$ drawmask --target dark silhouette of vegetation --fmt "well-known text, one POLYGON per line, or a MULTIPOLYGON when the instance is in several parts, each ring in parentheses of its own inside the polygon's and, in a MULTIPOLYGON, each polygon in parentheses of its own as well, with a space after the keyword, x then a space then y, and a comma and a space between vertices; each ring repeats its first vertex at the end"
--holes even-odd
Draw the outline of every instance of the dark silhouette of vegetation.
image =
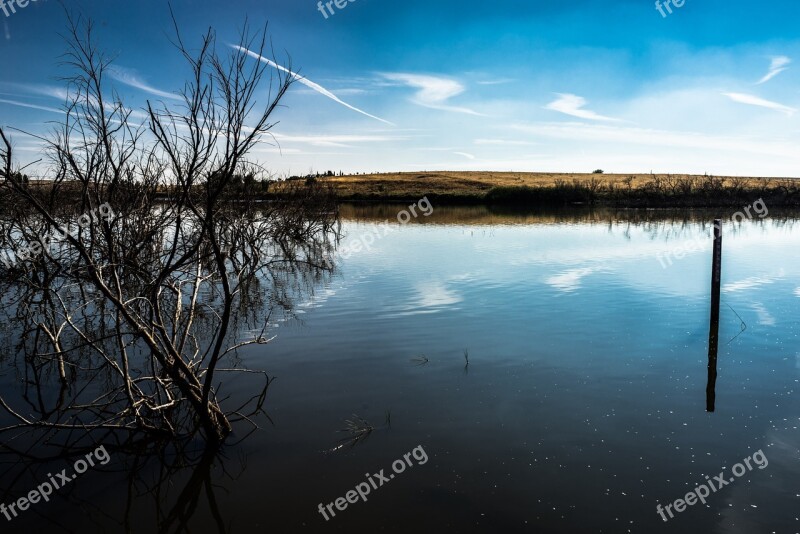
POLYGON ((514 186, 494 187, 486 193, 483 200, 491 204, 598 204, 629 207, 691 207, 740 206, 750 204, 761 198, 768 206, 800 206, 800 181, 791 179, 777 180, 760 179, 756 181, 739 178, 723 178, 711 176, 665 176, 653 175, 649 181, 637 187, 632 187, 632 180, 624 181, 622 185, 597 179, 565 181, 559 180, 552 186, 514 186))
MULTIPOLYGON (((237 364, 236 351, 247 345, 268 343, 269 309, 290 306, 292 290, 332 269, 328 259, 338 212, 330 192, 313 183, 282 188, 280 199, 266 204, 258 199, 271 183, 246 155, 273 128, 272 115, 293 79, 237 51, 218 53, 213 31, 204 35, 196 52, 188 51, 175 21, 175 43, 190 72, 178 106, 149 101, 141 119, 107 88, 104 76, 112 62, 97 49, 91 23, 70 17, 65 62, 70 71, 64 123, 50 137, 39 137, 46 145, 48 175, 34 189, 16 167, 13 146, 6 130, 0 129, 0 231, 0 248, 10 252, 36 240, 44 244, 41 253, 0 271, 7 311, 23 329, 18 338, 6 340, 17 357, 5 363, 36 378, 25 383, 24 409, 2 396, 0 406, 14 422, 0 431, 35 429, 42 440, 61 434, 116 431, 170 438, 199 434, 209 442, 223 442, 238 421, 253 423, 252 414, 261 412, 270 378, 263 373, 263 385, 245 405, 226 410, 218 398, 224 374, 250 372, 237 364), (63 234, 57 242, 46 237, 106 205, 113 213, 63 234), (240 337, 241 326, 247 326, 248 336, 240 337), (60 392, 52 396, 53 380, 60 392)), ((267 30, 252 34, 245 25, 239 45, 265 54, 267 30)))

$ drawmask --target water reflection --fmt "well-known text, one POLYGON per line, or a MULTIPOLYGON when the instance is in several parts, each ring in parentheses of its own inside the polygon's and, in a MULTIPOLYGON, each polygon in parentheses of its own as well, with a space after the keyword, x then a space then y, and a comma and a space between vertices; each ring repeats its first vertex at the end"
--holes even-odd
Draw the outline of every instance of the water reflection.
MULTIPOLYGON (((791 530, 794 520, 794 490, 790 490, 792 448, 797 442, 797 288, 800 283, 796 228, 791 217, 726 227, 717 353, 724 364, 716 388, 721 400, 714 415, 705 413, 700 391, 708 385, 710 250, 689 254, 663 269, 655 254, 703 235, 708 238, 715 213, 569 211, 522 213, 468 206, 456 208, 437 207, 424 224, 414 221, 383 238, 370 250, 337 261, 333 272, 313 282, 313 289, 293 299, 304 320, 269 320, 278 336, 271 345, 246 348, 237 354, 243 367, 265 369, 273 380, 263 406, 269 415, 248 438, 241 434, 212 459, 187 442, 183 454, 146 449, 113 451, 115 472, 87 473, 100 495, 81 482, 67 498, 94 505, 82 518, 69 513, 69 505, 44 508, 16 525, 37 526, 64 516, 72 528, 114 532, 131 523, 130 531, 252 532, 270 527, 283 531, 408 531, 423 525, 449 532, 587 532, 610 531, 653 532, 732 532, 742 520, 758 529, 791 530), (654 504, 679 498, 692 486, 762 446, 773 465, 751 476, 760 493, 754 497, 743 483, 668 525, 662 525, 654 504), (420 442, 432 458, 425 468, 393 483, 367 502, 327 523, 316 512, 318 503, 329 501, 420 442), (359 436, 357 447, 337 447, 340 438, 359 436), (739 337, 741 320, 752 326, 739 337)), ((403 206, 344 206, 344 242, 374 228, 403 206)), ((256 376, 243 375, 224 379, 228 402, 238 405, 260 388, 256 376)), ((54 460, 39 470, 7 481, 6 502, 60 464, 54 460)), ((54 369, 42 375, 55 387, 42 394, 48 409, 57 403, 59 383, 54 369)), ((264 286, 253 292, 245 314, 268 305, 264 286)))
POLYGON ((719 335, 722 267, 722 221, 718 219, 714 221, 712 256, 711 295, 710 302, 711 310, 708 357, 708 382, 706 390, 707 400, 707 412, 714 412, 716 403, 716 391, 717 369, 719 335))
MULTIPOLYGON (((103 233, 84 232, 29 259, 0 270, 0 312, 5 331, 0 372, 4 377, 0 405, 1 461, 6 464, 0 496, 9 502, 16 526, 36 525, 45 507, 18 518, 13 505, 26 512, 28 506, 19 493, 51 478, 50 471, 64 473, 63 462, 101 444, 115 454, 117 474, 123 475, 129 501, 124 518, 95 507, 88 520, 108 528, 109 518, 131 530, 130 504, 152 494, 157 506, 145 515, 159 532, 184 532, 202 496, 220 531, 226 530, 216 506, 209 473, 212 466, 223 466, 224 446, 233 448, 271 419, 264 408, 274 378, 258 366, 244 366, 240 351, 251 345, 267 346, 278 323, 294 316, 294 302, 303 301, 333 273, 324 260, 335 243, 335 212, 320 209, 328 197, 321 193, 317 203, 306 190, 306 203, 222 206, 213 215, 223 222, 218 230, 205 231, 207 222, 190 221, 193 210, 177 203, 148 210, 126 210, 109 219, 103 233), (187 482, 179 492, 170 487, 183 477, 187 482)), ((24 240, 33 228, 48 226, 37 214, 18 214, 0 218, 5 235, 24 240)), ((88 477, 81 476, 69 489, 108 472, 102 465, 88 477)), ((64 492, 63 499, 84 506, 84 497, 64 492)), ((13 248, 17 241, 5 239, 0 244, 13 248)))

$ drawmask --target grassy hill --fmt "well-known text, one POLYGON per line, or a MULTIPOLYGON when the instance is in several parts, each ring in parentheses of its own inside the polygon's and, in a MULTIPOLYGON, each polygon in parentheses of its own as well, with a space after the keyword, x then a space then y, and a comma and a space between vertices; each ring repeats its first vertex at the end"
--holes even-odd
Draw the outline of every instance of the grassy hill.
POLYGON ((389 173, 325 177, 320 177, 320 181, 331 186, 341 201, 410 201, 426 196, 439 202, 506 204, 595 204, 640 207, 681 206, 711 206, 749 204, 762 197, 768 204, 786 206, 800 206, 800 180, 788 178, 759 178, 650 174, 587 174, 488 172, 426 172, 422 173, 389 173))

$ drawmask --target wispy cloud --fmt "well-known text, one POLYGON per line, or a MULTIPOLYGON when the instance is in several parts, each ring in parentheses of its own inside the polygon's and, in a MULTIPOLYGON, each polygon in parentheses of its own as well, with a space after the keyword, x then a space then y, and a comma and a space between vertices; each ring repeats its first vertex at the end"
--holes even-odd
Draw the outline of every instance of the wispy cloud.
POLYGON ((454 154, 459 155, 471 160, 475 160, 477 158, 473 155, 465 152, 454 152, 454 154))
POLYGON ((721 93, 725 96, 736 102, 749 105, 770 109, 784 113, 790 116, 797 112, 797 109, 753 95, 741 93, 721 93))
POLYGON ((482 85, 498 85, 511 83, 516 81, 515 79, 507 78, 502 78, 500 79, 494 80, 480 81, 476 82, 477 84, 482 85))
POLYGON ((370 114, 343 101, 330 91, 318 84, 264 57, 257 53, 251 51, 246 48, 236 45, 229 45, 233 48, 245 53, 251 57, 267 64, 274 68, 287 73, 300 83, 312 89, 349 109, 371 118, 392 126, 396 124, 370 114))
POLYGON ((449 105, 448 101, 452 98, 461 94, 465 91, 464 86, 458 81, 442 77, 405 73, 382 73, 383 77, 388 80, 401 83, 418 90, 411 101, 423 107, 440 110, 479 116, 484 116, 480 113, 468 108, 449 105))
MULTIPOLYGON (((362 95, 367 93, 368 91, 364 89, 358 88, 343 88, 341 89, 336 89, 334 94, 341 95, 362 95)), ((310 89, 303 89, 295 91, 297 93, 306 93, 310 94, 312 93, 316 93, 317 91, 310 89)))
POLYGON ((263 154, 267 154, 290 155, 288 154, 297 155, 305 153, 300 149, 294 148, 286 148, 270 146, 268 147, 257 146, 253 148, 253 153, 263 154))
POLYGON ((368 135, 292 135, 275 133, 272 135, 278 142, 291 142, 323 147, 350 147, 354 143, 366 143, 395 142, 405 140, 406 138, 398 136, 368 135))
POLYGON ((32 104, 27 103, 14 100, 4 99, 0 99, 0 103, 2 103, 16 106, 45 111, 62 114, 65 113, 64 110, 61 110, 54 108, 32 104))
MULTIPOLYGON (((82 95, 75 92, 71 92, 65 87, 61 87, 50 85, 35 83, 9 83, 5 85, 15 88, 23 94, 10 94, 11 96, 23 98, 28 98, 41 96, 62 101, 69 106, 75 101, 82 102, 88 101, 96 105, 96 99, 92 96, 82 95)), ((58 109, 37 104, 32 104, 17 100, 8 99, 3 102, 13 105, 46 111, 61 113, 66 113, 65 109, 58 109)), ((143 121, 147 120, 148 115, 140 110, 125 109, 132 119, 143 121)), ((110 102, 105 102, 105 109, 112 112, 116 107, 114 103, 110 102)), ((71 113, 75 114, 74 108, 71 113)))
POLYGON ((767 74, 761 79, 756 84, 761 84, 765 83, 787 69, 786 65, 791 64, 791 58, 784 56, 778 56, 771 58, 770 68, 767 74))
POLYGON ((1 85, 14 89, 15 93, 5 93, 14 96, 20 96, 29 97, 33 95, 39 95, 64 101, 69 100, 70 94, 66 87, 36 83, 6 82, 1 85))
POLYGON ((509 125, 510 129, 547 138, 566 139, 578 141, 612 143, 618 144, 622 143, 660 147, 677 147, 693 149, 714 150, 739 153, 752 153, 793 158, 797 158, 797 148, 795 144, 787 141, 779 141, 761 140, 748 137, 716 136, 693 132, 661 130, 602 124, 568 122, 570 123, 546 123, 509 125))
POLYGON ((534 142, 516 140, 496 139, 476 139, 472 142, 476 145, 506 146, 533 146, 539 144, 534 142))
POLYGON ((569 94, 556 93, 559 98, 544 107, 547 109, 583 119, 599 121, 620 121, 617 119, 601 115, 591 110, 583 109, 587 103, 586 99, 577 95, 569 94))
POLYGON ((110 76, 115 80, 123 84, 134 88, 155 96, 172 100, 181 100, 180 96, 174 93, 161 90, 150 85, 144 80, 133 70, 118 66, 112 66, 108 71, 110 76))

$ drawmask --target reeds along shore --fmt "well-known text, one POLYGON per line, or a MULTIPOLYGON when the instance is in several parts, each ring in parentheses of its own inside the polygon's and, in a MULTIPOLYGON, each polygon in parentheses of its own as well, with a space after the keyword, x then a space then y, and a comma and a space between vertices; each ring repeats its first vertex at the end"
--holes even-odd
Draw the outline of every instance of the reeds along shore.
POLYGON ((484 196, 488 203, 542 203, 546 204, 563 203, 601 204, 615 206, 638 207, 697 207, 740 206, 760 199, 772 206, 800 206, 800 181, 788 180, 772 181, 766 180, 762 183, 750 184, 744 179, 739 181, 710 177, 654 177, 653 180, 638 187, 625 187, 595 179, 559 183, 549 186, 495 187, 484 196))

